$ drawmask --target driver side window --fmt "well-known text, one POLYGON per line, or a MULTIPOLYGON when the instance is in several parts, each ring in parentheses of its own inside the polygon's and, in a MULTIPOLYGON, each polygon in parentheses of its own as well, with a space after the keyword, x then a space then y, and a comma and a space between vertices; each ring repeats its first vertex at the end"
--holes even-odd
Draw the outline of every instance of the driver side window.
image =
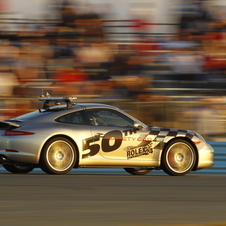
POLYGON ((90 120, 92 125, 101 126, 107 126, 124 127, 132 127, 133 129, 134 121, 121 113, 114 110, 108 109, 89 109, 91 110, 86 110, 86 113, 90 120))

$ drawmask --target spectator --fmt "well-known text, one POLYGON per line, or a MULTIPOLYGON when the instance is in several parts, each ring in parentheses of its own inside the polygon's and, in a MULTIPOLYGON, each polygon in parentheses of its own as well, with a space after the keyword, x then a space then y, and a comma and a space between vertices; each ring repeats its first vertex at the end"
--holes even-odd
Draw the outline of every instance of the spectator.
POLYGON ((76 6, 67 1, 65 3, 64 1, 61 11, 61 16, 62 24, 61 24, 62 26, 74 29, 76 28, 76 21, 78 17, 78 15, 76 11, 76 6))

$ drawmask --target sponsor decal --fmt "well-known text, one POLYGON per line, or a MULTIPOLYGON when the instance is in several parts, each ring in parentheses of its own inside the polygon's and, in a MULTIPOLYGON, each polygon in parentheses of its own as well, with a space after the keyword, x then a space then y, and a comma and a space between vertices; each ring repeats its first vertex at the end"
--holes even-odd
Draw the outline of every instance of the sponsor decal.
POLYGON ((125 137, 126 136, 131 135, 137 133, 137 130, 139 129, 134 128, 136 129, 132 129, 124 130, 123 132, 125 137))
POLYGON ((101 150, 106 153, 115 151, 115 150, 119 149, 122 144, 123 141, 139 142, 139 143, 135 148, 134 146, 127 149, 126 154, 127 152, 127 158, 129 159, 137 157, 144 155, 148 155, 153 153, 152 142, 153 142, 152 138, 147 136, 145 137, 134 136, 134 137, 129 135, 135 134, 137 133, 137 129, 129 129, 124 131, 116 130, 110 131, 106 133, 102 138, 98 135, 84 139, 83 142, 83 153, 82 158, 87 158, 91 157, 95 155, 101 150))
POLYGON ((149 144, 145 146, 139 147, 137 147, 127 151, 127 159, 129 159, 145 155, 153 154, 153 152, 152 143, 149 144))

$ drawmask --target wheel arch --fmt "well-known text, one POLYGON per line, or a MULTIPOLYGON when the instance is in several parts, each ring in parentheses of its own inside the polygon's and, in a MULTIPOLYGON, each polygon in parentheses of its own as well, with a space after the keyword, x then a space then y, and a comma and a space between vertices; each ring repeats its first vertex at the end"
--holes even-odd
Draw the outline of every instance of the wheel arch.
POLYGON ((80 158, 79 154, 79 150, 78 147, 76 143, 71 137, 64 134, 58 134, 53 136, 52 136, 47 139, 44 143, 41 148, 41 150, 39 154, 39 163, 40 161, 40 157, 43 150, 45 146, 48 141, 54 138, 61 137, 63 137, 67 139, 73 143, 71 144, 73 144, 78 157, 75 164, 74 168, 77 168, 79 164, 79 156, 80 158))
POLYGON ((199 160, 198 150, 196 146, 189 138, 185 137, 175 137, 171 139, 166 143, 165 144, 161 153, 160 160, 160 162, 161 160, 160 165, 162 169, 162 154, 163 152, 166 148, 168 144, 175 141, 176 140, 182 140, 186 141, 191 144, 195 151, 196 155, 196 160, 193 168, 192 171, 195 171, 197 168, 199 160))

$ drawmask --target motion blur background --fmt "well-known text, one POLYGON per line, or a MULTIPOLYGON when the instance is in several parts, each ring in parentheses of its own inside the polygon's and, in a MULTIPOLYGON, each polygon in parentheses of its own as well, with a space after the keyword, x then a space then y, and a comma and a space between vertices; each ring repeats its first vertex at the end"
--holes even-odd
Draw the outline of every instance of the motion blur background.
POLYGON ((226 99, 225 95, 226 81, 226 1, 222 0, 197 1, 186 0, 50 0, 0 0, 0 120, 4 120, 39 108, 43 105, 37 101, 37 97, 48 92, 53 96, 77 96, 79 102, 98 102, 110 104, 117 106, 149 125, 165 126, 189 129, 198 131, 209 141, 225 141, 226 129, 226 99))

